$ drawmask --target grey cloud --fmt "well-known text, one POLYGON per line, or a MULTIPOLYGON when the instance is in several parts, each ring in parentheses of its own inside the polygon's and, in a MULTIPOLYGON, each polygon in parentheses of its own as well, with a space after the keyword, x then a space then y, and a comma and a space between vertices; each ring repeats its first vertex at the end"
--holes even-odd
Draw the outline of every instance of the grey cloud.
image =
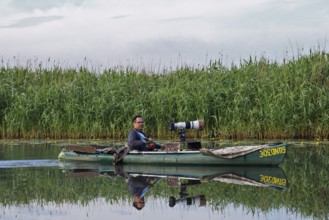
POLYGON ((37 17, 29 17, 17 20, 14 20, 14 22, 12 24, 4 26, 0 26, 0 28, 23 28, 40 25, 40 24, 53 21, 59 20, 63 19, 63 16, 41 16, 37 17))
POLYGON ((54 0, 50 1, 42 0, 12 0, 9 2, 9 6, 15 8, 16 10, 27 11, 32 11, 36 9, 45 10, 60 6, 66 4, 70 4, 78 6, 82 5, 86 0, 54 0))
POLYGON ((276 27, 280 28, 283 27, 301 26, 306 27, 311 26, 315 26, 324 20, 325 20, 327 13, 322 13, 316 9, 321 8, 321 4, 316 4, 316 1, 312 2, 302 1, 290 1, 284 5, 278 2, 273 2, 266 4, 264 8, 252 10, 245 14, 245 15, 240 21, 234 20, 231 25, 235 25, 239 27, 257 28, 276 27), (325 18, 319 20, 320 17, 325 18))
POLYGON ((117 16, 112 16, 111 19, 121 19, 126 18, 131 16, 129 15, 119 15, 117 16))
POLYGON ((210 43, 197 38, 190 38, 181 37, 177 38, 172 38, 152 39, 145 42, 131 42, 129 45, 129 50, 132 51, 131 54, 142 54, 145 59, 149 58, 147 57, 155 58, 154 54, 162 56, 163 60, 169 60, 173 61, 177 60, 176 58, 180 59, 185 60, 186 56, 188 57, 188 60, 194 60, 194 64, 205 64, 207 61, 207 56, 210 55, 217 58, 216 54, 217 56, 222 49, 218 44, 209 46, 210 43))
POLYGON ((164 19, 163 18, 160 22, 166 23, 167 22, 175 22, 186 21, 195 20, 199 20, 203 18, 200 16, 190 16, 188 17, 176 17, 164 19))
POLYGON ((163 38, 161 39, 157 39, 149 40, 146 42, 133 42, 129 44, 130 48, 137 52, 137 51, 145 53, 150 52, 154 53, 152 52, 158 51, 156 52, 171 51, 180 52, 193 50, 203 44, 204 43, 196 39, 174 38, 163 38))

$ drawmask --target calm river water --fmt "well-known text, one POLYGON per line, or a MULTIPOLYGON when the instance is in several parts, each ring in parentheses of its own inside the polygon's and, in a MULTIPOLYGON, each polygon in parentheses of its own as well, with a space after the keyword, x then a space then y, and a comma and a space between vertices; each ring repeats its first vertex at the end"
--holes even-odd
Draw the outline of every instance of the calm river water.
MULTIPOLYGON (((289 143, 288 154, 283 164, 278 167, 174 167, 116 166, 109 164, 65 162, 57 161, 57 155, 66 144, 84 144, 88 141, 18 141, 0 140, 0 219, 40 220, 105 219, 153 219, 187 219, 191 220, 212 219, 329 219, 329 144, 300 143, 300 142, 289 143), (140 211, 133 206, 133 197, 127 185, 139 178, 153 182, 152 187, 145 191, 145 206, 140 211)), ((109 144, 114 145, 122 143, 108 142, 100 144, 109 144)), ((221 144, 211 142, 212 146, 221 144)))

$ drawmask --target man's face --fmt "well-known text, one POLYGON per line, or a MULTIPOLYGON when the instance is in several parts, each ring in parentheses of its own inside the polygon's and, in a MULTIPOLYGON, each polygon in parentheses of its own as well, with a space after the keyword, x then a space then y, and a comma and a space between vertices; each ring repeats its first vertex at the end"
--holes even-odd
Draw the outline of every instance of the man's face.
POLYGON ((137 208, 140 209, 142 209, 145 205, 144 197, 140 198, 139 197, 135 197, 134 199, 134 203, 135 203, 137 208))
POLYGON ((144 121, 142 117, 140 117, 136 118, 136 119, 133 123, 134 128, 138 130, 142 130, 144 126, 144 121))

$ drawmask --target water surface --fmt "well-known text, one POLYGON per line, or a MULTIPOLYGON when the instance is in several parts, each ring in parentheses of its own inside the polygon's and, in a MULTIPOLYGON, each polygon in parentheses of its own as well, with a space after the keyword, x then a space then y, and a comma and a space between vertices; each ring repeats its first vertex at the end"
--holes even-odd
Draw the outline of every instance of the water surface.
POLYGON ((298 145, 290 144, 287 158, 281 166, 276 168, 216 167, 203 168, 197 167, 151 167, 129 166, 114 167, 108 164, 65 162, 58 161, 57 156, 61 149, 69 141, 36 141, 32 142, 12 141, 0 141, 0 204, 1 210, 0 219, 129 219, 133 218, 142 219, 175 219, 312 219, 328 219, 329 201, 328 197, 329 187, 329 179, 327 173, 329 163, 327 159, 329 155, 328 146, 324 146, 309 144, 298 145), (145 206, 142 210, 138 210, 132 206, 133 196, 129 193, 127 184, 128 180, 127 176, 134 177, 141 175, 160 179, 145 195, 145 206), (258 181, 260 176, 264 177, 274 177, 285 181, 258 181))

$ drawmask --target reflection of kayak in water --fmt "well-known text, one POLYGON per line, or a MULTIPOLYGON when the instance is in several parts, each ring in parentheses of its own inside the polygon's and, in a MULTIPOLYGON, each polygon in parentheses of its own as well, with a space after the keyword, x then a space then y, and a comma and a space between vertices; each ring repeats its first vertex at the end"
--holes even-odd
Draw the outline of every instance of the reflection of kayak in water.
POLYGON ((210 166, 144 166, 135 166, 123 165, 123 169, 127 172, 131 174, 140 175, 144 175, 148 176, 153 175, 156 177, 166 177, 168 180, 177 178, 180 179, 200 180, 201 182, 216 181, 232 184, 245 185, 268 187, 287 188, 288 186, 288 182, 285 174, 281 168, 277 167, 270 167, 248 166, 240 167, 242 166, 222 166, 218 167, 210 166))
MULTIPOLYGON (((122 160, 122 164, 130 164, 175 165, 199 165, 197 166, 206 165, 278 165, 285 159, 287 144, 283 143, 277 143, 268 145, 240 146, 230 147, 212 150, 202 148, 199 150, 179 150, 179 142, 175 142, 173 143, 168 143, 168 148, 176 150, 150 151, 146 151, 140 152, 136 151, 132 151, 125 155, 122 160)), ((117 160, 115 156, 119 154, 116 149, 111 147, 99 148, 95 146, 88 147, 78 146, 68 146, 61 151, 58 157, 61 160, 91 161, 111 163, 117 160)))
POLYGON ((270 187, 284 189, 288 189, 288 181, 284 172, 280 167, 243 166, 160 166, 138 165, 118 165, 114 166, 102 165, 95 163, 83 163, 70 161, 72 162, 63 162, 61 166, 65 169, 74 170, 71 173, 72 176, 83 176, 84 172, 93 172, 97 175, 105 175, 113 177, 116 177, 123 173, 126 173, 132 176, 151 176, 157 178, 166 178, 168 184, 174 185, 179 183, 180 180, 196 180, 203 182, 216 181, 229 184, 244 185, 263 187, 270 187))

